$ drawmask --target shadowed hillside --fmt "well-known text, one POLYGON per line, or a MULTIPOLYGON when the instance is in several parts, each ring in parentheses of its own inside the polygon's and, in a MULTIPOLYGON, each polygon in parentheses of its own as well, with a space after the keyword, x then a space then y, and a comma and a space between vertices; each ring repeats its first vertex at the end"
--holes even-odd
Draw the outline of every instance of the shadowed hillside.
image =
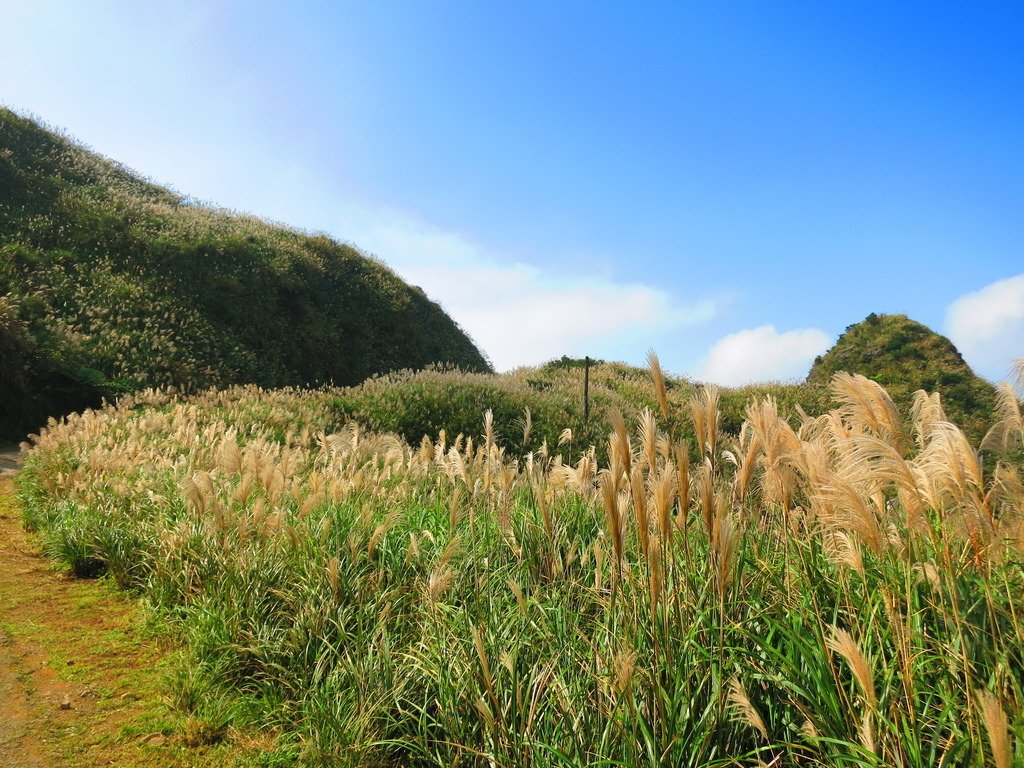
POLYGON ((241 215, 196 205, 12 111, 0 109, 0 380, 0 433, 36 428, 46 416, 97 402, 101 395, 159 384, 193 388, 249 382, 267 386, 329 382, 346 385, 393 370, 444 362, 477 372, 491 369, 487 361, 457 324, 418 288, 406 284, 389 269, 350 246, 241 215))

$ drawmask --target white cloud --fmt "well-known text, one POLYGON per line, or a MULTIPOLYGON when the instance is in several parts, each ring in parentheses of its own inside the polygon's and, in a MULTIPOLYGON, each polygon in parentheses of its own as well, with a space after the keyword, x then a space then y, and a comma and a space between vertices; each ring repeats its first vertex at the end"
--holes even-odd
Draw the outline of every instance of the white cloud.
POLYGON ((977 291, 960 296, 947 307, 946 322, 947 333, 966 359, 977 372, 992 379, 1001 379, 1007 377, 1012 359, 1024 356, 1024 274, 993 282, 977 291))
POLYGON ((819 329, 803 329, 780 333, 770 324, 751 329, 746 329, 724 336, 712 346, 697 375, 699 379, 728 386, 737 386, 754 381, 785 380, 804 377, 814 357, 824 352, 831 344, 831 338, 819 329))
POLYGON ((566 354, 600 355, 628 336, 655 334, 675 327, 708 321, 717 315, 721 301, 711 298, 683 305, 663 290, 641 283, 616 281, 607 277, 554 274, 526 264, 492 258, 467 237, 440 229, 408 216, 387 211, 363 212, 336 227, 365 250, 378 256, 411 283, 420 286, 433 299, 439 302, 490 357, 497 371, 535 364, 566 354))

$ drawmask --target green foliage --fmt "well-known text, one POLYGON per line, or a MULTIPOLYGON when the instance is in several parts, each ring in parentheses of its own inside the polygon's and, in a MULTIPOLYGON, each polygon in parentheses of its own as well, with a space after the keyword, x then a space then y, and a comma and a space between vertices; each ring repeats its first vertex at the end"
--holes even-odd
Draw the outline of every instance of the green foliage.
POLYGON ((34 352, 34 342, 18 318, 16 305, 10 298, 0 296, 0 400, 4 401, 4 407, 0 414, 0 434, 9 433, 17 428, 25 419, 23 402, 30 396, 32 372, 31 363, 34 352))
POLYGON ((5 414, 0 434, 17 435, 38 427, 47 417, 97 403, 105 395, 165 384, 189 389, 248 382, 272 386, 319 383, 355 384, 374 374, 447 362, 472 371, 491 367, 462 330, 418 288, 406 284, 382 264, 347 245, 225 211, 195 205, 11 111, 0 109, 0 300, 7 302, 0 311, 0 399, 24 404, 16 418, 5 414), (26 401, 24 392, 35 390, 40 396, 26 401))
POLYGON ((49 414, 60 414, 89 407, 98 407, 109 390, 97 372, 82 368, 70 373, 61 373, 42 350, 46 342, 33 334, 29 326, 22 320, 23 308, 32 301, 20 301, 9 295, 0 295, 0 418, 0 439, 18 438, 39 427, 49 414))
MULTIPOLYGON (((579 457, 579 451, 592 445, 602 460, 606 457, 610 415, 617 410, 630 420, 646 409, 657 413, 659 408, 651 372, 624 364, 590 361, 590 420, 583 421, 584 372, 574 359, 564 358, 533 368, 522 368, 506 374, 477 374, 448 369, 399 372, 339 391, 333 401, 337 424, 352 419, 372 431, 397 433, 415 447, 424 436, 435 438, 443 429, 450 441, 460 434, 475 439, 483 434, 482 414, 487 410, 493 411, 497 444, 514 454, 538 450, 545 442, 554 454, 562 431, 569 427, 573 436, 573 460, 579 457), (530 411, 532 426, 528 438, 522 439, 526 408, 530 411)), ((828 401, 827 389, 812 385, 765 384, 721 391, 722 430, 737 431, 745 417, 744 410, 751 398, 772 395, 787 418, 798 424, 796 405, 810 411, 819 411, 828 401)), ((700 386, 681 378, 668 378, 665 383, 671 410, 666 429, 676 435, 692 430, 688 400, 700 386)))
POLYGON ((549 361, 541 366, 542 370, 551 372, 560 368, 568 369, 573 368, 581 369, 589 366, 595 366, 606 362, 600 359, 580 358, 574 358, 563 354, 560 358, 549 361))
POLYGON ((903 411, 908 408, 914 392, 920 389, 941 394, 943 407, 950 418, 962 427, 972 441, 977 442, 991 423, 995 402, 995 388, 973 372, 949 339, 902 315, 879 315, 872 313, 863 322, 849 326, 830 350, 816 360, 808 376, 807 382, 824 390, 832 376, 839 371, 862 374, 884 386, 903 411))
MULTIPOLYGON (((583 370, 575 359, 565 358, 534 368, 522 368, 507 374, 474 374, 442 369, 398 373, 374 379, 339 392, 334 402, 338 424, 351 418, 371 430, 397 433, 414 446, 425 436, 435 438, 443 429, 451 440, 459 434, 475 438, 483 433, 482 413, 489 409, 493 411, 498 444, 510 452, 537 451, 545 441, 553 452, 563 428, 573 430, 574 460, 583 447, 594 445, 601 460, 606 457, 609 417, 616 410, 632 420, 645 409, 658 413, 659 407, 650 371, 618 363, 592 361, 590 372, 591 419, 583 421, 583 370), (528 439, 522 440, 525 408, 531 411, 532 428, 528 439)), ((753 398, 774 397, 782 414, 794 425, 799 425, 798 406, 811 413, 827 410, 830 398, 827 387, 816 384, 767 384, 721 389, 721 429, 726 432, 737 432, 745 418, 745 407, 753 398)), ((666 390, 671 409, 666 427, 671 434, 678 435, 692 431, 689 399, 700 386, 683 378, 666 378, 666 390)))
POLYGON ((808 413, 823 413, 830 407, 830 396, 827 386, 817 383, 804 382, 800 383, 769 383, 751 384, 736 388, 722 388, 720 404, 722 430, 728 433, 737 433, 746 417, 745 411, 747 404, 753 400, 769 396, 775 399, 778 404, 780 412, 794 427, 799 425, 798 406, 808 413))
POLYGON ((537 451, 545 441, 554 452, 563 429, 571 428, 576 448, 574 458, 584 446, 604 444, 609 411, 616 409, 628 412, 632 409, 620 394, 595 382, 591 390, 591 420, 584 423, 582 373, 578 371, 578 382, 567 376, 551 378, 538 371, 523 371, 512 374, 484 374, 432 369, 418 372, 404 372, 369 380, 361 385, 340 392, 334 401, 338 423, 353 419, 371 430, 398 434, 412 445, 417 445, 424 436, 435 438, 443 429, 450 440, 461 434, 475 440, 484 433, 483 414, 490 409, 493 414, 497 444, 513 453, 537 451), (530 415, 530 430, 525 436, 527 408, 530 415))

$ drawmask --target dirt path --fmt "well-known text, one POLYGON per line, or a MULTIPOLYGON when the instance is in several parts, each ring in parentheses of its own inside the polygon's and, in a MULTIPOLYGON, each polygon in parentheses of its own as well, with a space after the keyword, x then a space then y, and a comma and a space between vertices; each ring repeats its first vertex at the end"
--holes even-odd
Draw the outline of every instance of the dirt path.
POLYGON ((226 743, 210 746, 186 747, 182 740, 183 720, 165 701, 161 671, 170 663, 176 651, 143 632, 139 609, 103 582, 73 579, 61 573, 40 553, 40 543, 23 530, 10 474, 18 456, 0 452, 0 746, 0 766, 15 768, 45 766, 183 766, 244 764, 250 761, 239 747, 226 743))

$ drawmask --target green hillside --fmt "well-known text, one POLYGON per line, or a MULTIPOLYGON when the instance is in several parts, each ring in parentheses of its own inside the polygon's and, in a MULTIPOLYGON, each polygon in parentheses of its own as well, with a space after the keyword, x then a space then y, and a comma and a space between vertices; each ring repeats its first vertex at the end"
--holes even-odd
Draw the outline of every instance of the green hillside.
MULTIPOLYGON (((540 366, 499 374, 468 374, 457 371, 406 372, 373 379, 336 393, 333 400, 339 424, 350 418, 372 430, 396 432, 414 445, 425 435, 434 436, 443 428, 449 436, 481 434, 483 411, 492 409, 496 442, 514 454, 539 449, 544 442, 553 449, 564 427, 573 430, 575 450, 595 444, 599 458, 605 455, 610 415, 617 411, 634 421, 645 408, 656 414, 663 428, 680 440, 694 434, 690 403, 704 385, 682 377, 666 377, 668 419, 664 419, 650 370, 615 362, 594 361, 590 371, 590 420, 583 420, 583 360, 564 357, 540 366), (529 430, 525 431, 527 408, 530 413, 529 430)), ((719 426, 724 433, 738 433, 745 418, 747 403, 769 396, 776 401, 780 414, 794 426, 800 423, 799 410, 818 415, 836 406, 829 383, 837 371, 857 372, 882 384, 892 396, 903 418, 909 422, 914 391, 940 392, 947 416, 963 428, 975 447, 994 422, 995 387, 975 375, 949 340, 903 315, 871 316, 861 323, 850 326, 829 351, 817 359, 806 381, 796 383, 766 382, 735 388, 718 386, 719 426)))
POLYGON ((871 314, 862 322, 849 326, 829 351, 815 360, 807 379, 809 385, 825 385, 838 370, 862 374, 884 385, 904 413, 909 407, 914 392, 919 389, 941 393, 944 410, 976 443, 990 425, 995 401, 995 390, 992 385, 975 374, 949 339, 901 314, 887 315, 871 314))
POLYGON ((330 382, 347 386, 388 371, 446 362, 475 372, 490 370, 489 363, 455 322, 417 287, 407 285, 389 269, 350 246, 244 216, 191 203, 181 195, 144 180, 132 172, 9 110, 0 109, 0 366, 0 434, 36 428, 45 416, 96 402, 103 394, 162 384, 193 388, 244 382, 270 386, 330 382))
MULTIPOLYGON (((539 450, 546 443, 549 451, 575 456, 593 444, 599 459, 606 460, 610 423, 615 412, 634 423, 645 409, 653 412, 662 430, 681 440, 688 440, 696 458, 691 403, 705 385, 682 377, 665 376, 668 419, 664 418, 651 370, 618 362, 593 361, 589 378, 590 419, 584 419, 584 379, 583 360, 565 357, 537 367, 524 367, 501 375, 432 370, 404 372, 371 379, 360 385, 331 393, 337 425, 352 419, 372 431, 397 433, 416 446, 424 435, 436 437, 442 428, 451 440, 459 434, 476 437, 483 433, 482 413, 492 410, 495 442, 513 455, 539 450), (571 429, 572 443, 566 442, 562 430, 571 429)), ((718 387, 721 431, 736 433, 744 422, 746 406, 751 400, 771 396, 778 404, 779 412, 795 426, 799 424, 798 405, 810 413, 821 413, 829 401, 828 388, 806 384, 762 383, 738 388, 718 387)))

